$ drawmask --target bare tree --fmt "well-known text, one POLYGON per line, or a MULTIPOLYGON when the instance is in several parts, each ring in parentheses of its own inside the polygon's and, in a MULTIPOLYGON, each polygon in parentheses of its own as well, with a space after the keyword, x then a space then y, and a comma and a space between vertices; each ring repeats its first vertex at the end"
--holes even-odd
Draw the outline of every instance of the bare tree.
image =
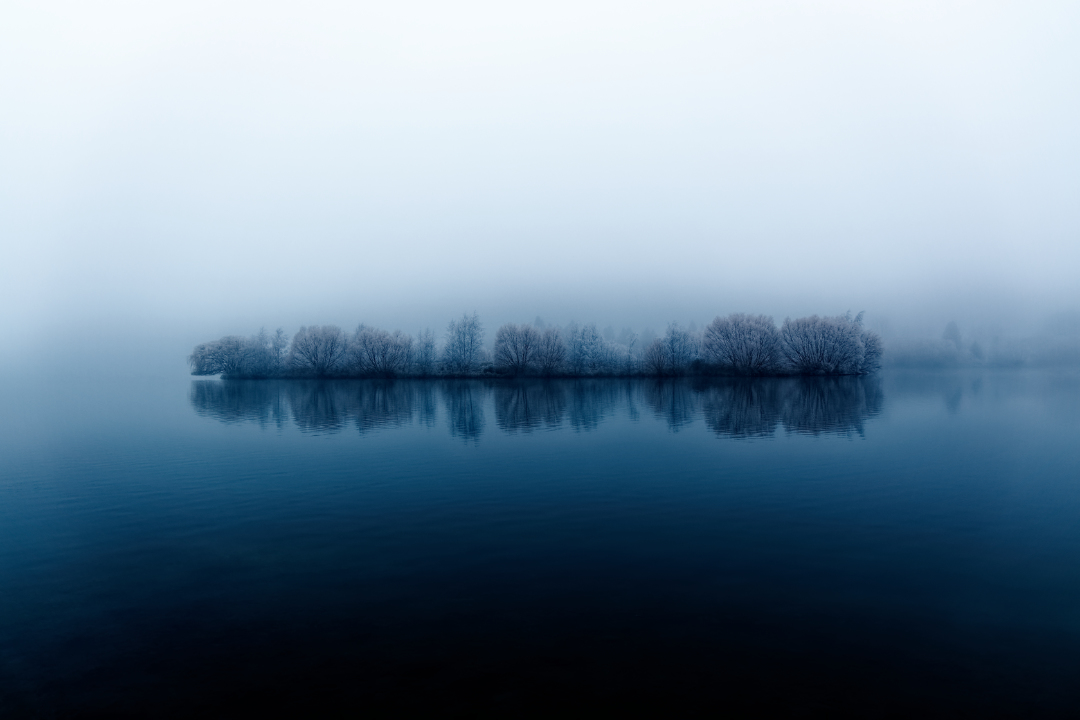
MULTIPOLYGON (((883 352, 883 346, 881 338, 877 333, 863 328, 861 336, 864 348, 863 362, 860 371, 864 373, 870 373, 880 369, 883 352)), ((863 315, 861 311, 856 318, 856 323, 861 326, 863 315)))
POLYGON ((215 341, 201 344, 195 347, 188 359, 193 375, 234 375, 239 374, 243 367, 250 351, 250 345, 245 339, 238 336, 227 336, 215 341))
POLYGON ((464 314, 460 320, 453 320, 448 324, 446 345, 444 349, 444 361, 447 369, 450 373, 457 374, 472 372, 478 364, 482 355, 483 328, 475 311, 472 315, 464 314))
POLYGON ((421 376, 426 376, 433 373, 436 359, 436 351, 434 335, 430 328, 426 328, 418 334, 414 349, 413 358, 414 371, 421 376))
POLYGON ((725 318, 717 317, 705 330, 703 348, 707 360, 730 372, 747 375, 763 375, 774 374, 780 369, 783 358, 780 346, 780 337, 772 318, 764 315, 748 315, 740 313, 734 313, 725 318))
POLYGON ((670 366, 667 348, 663 340, 656 338, 644 350, 642 358, 642 363, 643 369, 646 374, 657 376, 667 374, 670 366))
POLYGON ((700 344, 696 335, 689 331, 683 329, 676 323, 670 323, 662 341, 664 346, 668 364, 667 373, 675 375, 684 374, 689 368, 691 364, 697 357, 700 344))
POLYGON ((339 369, 346 356, 346 338, 341 329, 334 325, 319 326, 301 327, 292 340, 289 355, 290 365, 296 370, 313 374, 318 377, 326 377, 339 369))
POLYGON ((498 329, 495 339, 494 353, 496 365, 507 369, 514 374, 526 373, 535 362, 541 339, 541 333, 534 327, 530 325, 519 325, 508 323, 498 329))
POLYGON ((593 375, 601 373, 605 366, 606 355, 603 338, 593 322, 581 327, 576 345, 577 358, 573 360, 574 364, 582 374, 593 375))
MULTIPOLYGON (((514 374, 527 374, 591 376, 640 372, 655 375, 678 375, 697 370, 700 357, 737 374, 764 375, 792 372, 807 374, 863 374, 880 368, 883 349, 880 337, 863 327, 862 313, 852 319, 850 313, 840 316, 787 319, 779 332, 768 316, 737 314, 715 318, 703 335, 670 323, 662 338, 646 328, 639 336, 625 328, 617 335, 609 326, 602 335, 594 324, 539 329, 532 325, 506 324, 495 333, 494 363, 514 374)), ((347 338, 337 326, 303 326, 291 341, 280 327, 272 336, 263 330, 251 337, 228 336, 197 346, 188 358, 193 374, 259 378, 293 375, 321 377, 346 375, 389 376, 406 373, 464 375, 490 370, 491 355, 483 347, 483 328, 476 313, 450 321, 441 355, 437 355, 434 335, 429 329, 420 333, 416 342, 407 334, 362 326, 347 338)))
POLYGON ((622 353, 615 348, 614 344, 605 340, 593 322, 580 327, 576 322, 568 325, 563 331, 566 347, 566 362, 569 372, 576 375, 596 375, 614 372, 618 370, 622 353))
POLYGON ((270 346, 276 362, 279 366, 283 366, 286 358, 289 344, 289 337, 280 326, 270 340, 270 346))
POLYGON ((263 329, 253 337, 226 336, 216 341, 197 345, 188 359, 193 375, 220 375, 228 377, 273 377, 281 372, 280 358, 275 351, 273 340, 263 329))
POLYGON ((353 371, 365 375, 388 377, 404 371, 410 363, 413 342, 411 337, 398 331, 392 333, 382 330, 366 326, 362 324, 358 328, 349 345, 348 364, 353 371))
POLYGON ((537 366, 541 374, 549 376, 558 373, 566 360, 566 347, 558 329, 553 327, 545 329, 540 336, 535 357, 537 366))
POLYGON ((780 333, 782 351, 791 368, 797 372, 807 374, 859 374, 872 371, 879 364, 881 352, 880 337, 862 328, 862 312, 854 320, 848 315, 833 317, 812 316, 796 320, 786 319, 780 333), (867 357, 867 342, 872 346, 867 357))

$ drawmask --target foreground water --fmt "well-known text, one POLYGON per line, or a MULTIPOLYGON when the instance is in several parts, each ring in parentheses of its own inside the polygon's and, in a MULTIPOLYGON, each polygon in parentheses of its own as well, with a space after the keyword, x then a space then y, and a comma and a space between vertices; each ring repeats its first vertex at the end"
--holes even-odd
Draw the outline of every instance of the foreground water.
POLYGON ((680 713, 967 714, 1073 715, 1080 701, 1080 377, 1059 372, 911 373, 832 381, 682 382, 625 381, 507 382, 313 382, 146 380, 81 383, 5 380, 0 444, 0 716, 9 717, 240 715, 269 708, 301 715, 422 708, 445 715, 652 708, 680 713))

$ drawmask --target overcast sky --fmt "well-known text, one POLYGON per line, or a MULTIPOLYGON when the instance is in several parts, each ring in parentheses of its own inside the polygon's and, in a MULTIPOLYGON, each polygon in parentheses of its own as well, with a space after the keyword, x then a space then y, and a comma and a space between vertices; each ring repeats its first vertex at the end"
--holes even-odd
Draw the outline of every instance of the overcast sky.
POLYGON ((413 330, 475 308, 491 325, 508 320, 596 320, 603 325, 701 321, 736 310, 786 314, 856 310, 894 319, 925 306, 944 316, 1021 303, 1044 309, 1077 307, 1080 260, 1080 4, 1064 2, 549 2, 537 3, 7 2, 0 9, 0 219, 3 236, 0 294, 8 337, 4 353, 87 327, 173 327, 187 340, 312 322, 367 323, 413 330))

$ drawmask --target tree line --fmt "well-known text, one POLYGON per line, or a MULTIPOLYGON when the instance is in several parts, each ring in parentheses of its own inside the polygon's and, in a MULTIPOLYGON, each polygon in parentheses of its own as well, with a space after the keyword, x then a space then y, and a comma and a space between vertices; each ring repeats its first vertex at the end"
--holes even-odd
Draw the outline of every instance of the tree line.
POLYGON ((283 330, 246 337, 230 336, 196 346, 188 359, 193 374, 240 378, 337 378, 542 376, 551 377, 728 375, 749 376, 808 375, 861 375, 879 369, 883 350, 880 337, 863 326, 863 314, 787 319, 778 328, 770 316, 736 313, 714 319, 702 332, 672 323, 660 338, 625 330, 616 338, 609 328, 602 334, 594 324, 548 327, 539 320, 532 324, 507 323, 497 329, 491 351, 484 345, 484 329, 476 312, 450 321, 440 344, 429 328, 414 336, 398 331, 392 332, 362 324, 351 334, 334 325, 303 326, 290 339, 283 330))

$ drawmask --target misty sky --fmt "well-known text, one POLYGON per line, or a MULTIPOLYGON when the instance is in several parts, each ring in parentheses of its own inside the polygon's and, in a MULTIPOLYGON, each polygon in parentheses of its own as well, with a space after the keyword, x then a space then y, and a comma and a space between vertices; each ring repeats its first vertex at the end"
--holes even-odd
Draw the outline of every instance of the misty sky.
POLYGON ((868 316, 893 319, 930 308, 933 320, 1009 306, 1075 309, 1080 261, 1080 6, 1075 3, 905 2, 520 3, 8 2, 0 10, 0 220, 3 236, 0 294, 9 339, 0 358, 91 328, 174 328, 184 343, 271 326, 326 322, 438 329, 463 310, 478 310, 489 324, 531 318, 661 326, 669 320, 706 322, 719 312, 761 311, 777 315, 867 309, 868 316))

